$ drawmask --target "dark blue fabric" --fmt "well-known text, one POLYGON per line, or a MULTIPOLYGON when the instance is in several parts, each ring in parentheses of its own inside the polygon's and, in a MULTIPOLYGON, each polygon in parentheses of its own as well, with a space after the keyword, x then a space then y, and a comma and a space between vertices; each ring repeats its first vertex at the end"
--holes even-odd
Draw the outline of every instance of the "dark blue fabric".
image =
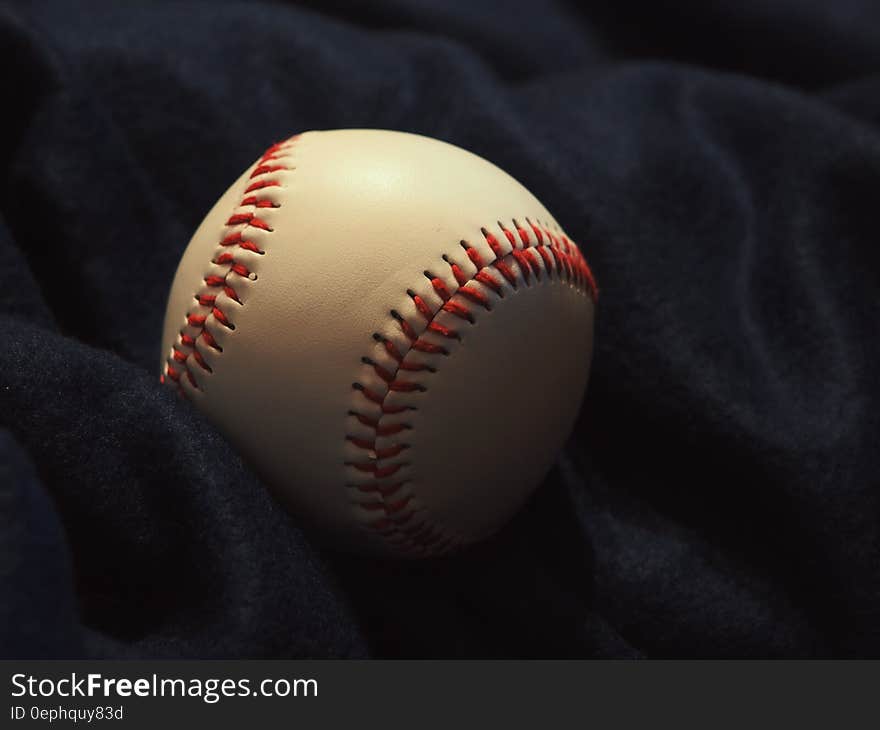
POLYGON ((0 157, 0 608, 3 656, 192 657, 404 656, 615 657, 880 656, 880 385, 878 195, 880 188, 880 6, 868 1, 616 3, 365 2, 65 3, 0 3, 0 63, 5 99, 0 157), (322 551, 275 502, 214 428, 157 383, 158 341, 169 282, 189 236, 215 199, 266 146, 299 130, 353 126, 399 129, 439 137, 481 154, 509 171, 540 197, 583 249, 602 287, 591 385, 576 429, 559 463, 524 511, 498 537, 459 556, 425 563, 384 562, 322 551))

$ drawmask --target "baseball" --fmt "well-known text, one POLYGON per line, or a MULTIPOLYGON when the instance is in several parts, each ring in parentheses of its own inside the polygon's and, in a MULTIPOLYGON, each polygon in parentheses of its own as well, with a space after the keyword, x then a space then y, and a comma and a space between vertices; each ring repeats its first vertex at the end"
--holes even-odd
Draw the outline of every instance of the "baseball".
POLYGON ((182 257, 168 298, 161 352, 161 381, 176 389, 204 413, 301 522, 334 545, 408 557, 439 555, 492 535, 517 511, 549 470, 573 424, 585 391, 591 356, 596 285, 583 255, 542 204, 516 180, 486 160, 449 144, 413 134, 375 130, 309 131, 272 146, 232 184, 199 226, 182 257))

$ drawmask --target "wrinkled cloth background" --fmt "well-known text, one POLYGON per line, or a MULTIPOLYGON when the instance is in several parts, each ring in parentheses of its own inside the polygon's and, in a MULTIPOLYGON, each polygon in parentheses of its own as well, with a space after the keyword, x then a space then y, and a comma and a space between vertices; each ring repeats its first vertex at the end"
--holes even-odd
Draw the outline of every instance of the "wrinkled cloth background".
POLYGON ((0 3, 0 70, 5 94, 0 162, 0 651, 8 657, 770 657, 880 656, 880 340, 877 335, 880 264, 880 6, 870 2, 705 2, 600 4, 382 1, 376 2, 46 3, 0 3), (535 192, 583 249, 601 286, 593 376, 576 430, 553 471, 520 516, 495 539, 456 557, 420 563, 383 562, 322 551, 275 502, 231 448, 189 405, 158 385, 158 349, 165 299, 180 254, 210 205, 269 144, 304 129, 356 126, 400 129, 441 138, 486 156, 535 192))

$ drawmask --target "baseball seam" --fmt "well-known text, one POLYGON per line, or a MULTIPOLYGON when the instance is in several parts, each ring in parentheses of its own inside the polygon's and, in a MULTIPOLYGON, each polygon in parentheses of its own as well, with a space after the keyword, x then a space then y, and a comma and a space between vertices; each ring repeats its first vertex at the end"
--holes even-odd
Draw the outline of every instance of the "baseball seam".
POLYGON ((413 378, 415 373, 437 373, 439 360, 451 353, 444 344, 459 340, 459 328, 442 325, 436 316, 445 311, 463 326, 474 325, 473 308, 491 311, 493 304, 504 297, 504 284, 516 288, 555 279, 572 285, 596 301, 598 293, 594 277, 579 248, 565 236, 537 220, 524 217, 527 227, 513 219, 513 230, 497 222, 510 250, 485 227, 480 230, 494 257, 488 260, 476 248, 463 239, 459 244, 475 273, 470 274, 447 253, 441 257, 457 285, 451 289, 443 278, 425 271, 437 300, 433 305, 410 288, 406 291, 421 321, 415 326, 395 308, 388 311, 407 344, 404 349, 376 331, 373 335, 393 364, 387 367, 366 355, 361 361, 384 385, 384 392, 355 380, 351 387, 378 410, 378 418, 356 408, 347 412, 369 435, 349 433, 345 439, 363 454, 361 458, 345 461, 352 476, 348 484, 352 503, 362 519, 358 521, 398 551, 440 554, 456 548, 463 540, 431 519, 411 488, 411 481, 398 473, 411 462, 396 459, 411 447, 404 439, 412 427, 406 420, 406 412, 418 409, 416 396, 428 388, 413 378), (388 401, 391 394, 405 394, 405 400, 388 401), (380 447, 377 441, 391 437, 391 441, 380 447), (408 357, 415 352, 420 358, 408 357))
POLYGON ((167 357, 160 382, 173 381, 181 394, 186 395, 180 378, 185 377, 195 390, 201 390, 196 375, 196 367, 207 374, 214 371, 198 348, 203 345, 218 353, 224 351, 209 328, 215 324, 234 331, 235 325, 228 309, 217 301, 221 292, 232 302, 241 305, 245 304, 235 286, 236 281, 241 278, 256 280, 256 274, 235 254, 245 251, 262 256, 266 251, 248 236, 249 228, 271 234, 274 230, 258 213, 261 209, 282 207, 282 203, 261 191, 282 186, 281 181, 273 173, 292 169, 279 161, 296 141, 298 135, 269 147, 259 159, 251 172, 242 198, 234 210, 251 207, 255 212, 241 213, 235 212, 227 219, 224 234, 219 242, 217 251, 211 261, 212 268, 205 275, 201 286, 194 296, 196 304, 186 312, 185 322, 167 357))

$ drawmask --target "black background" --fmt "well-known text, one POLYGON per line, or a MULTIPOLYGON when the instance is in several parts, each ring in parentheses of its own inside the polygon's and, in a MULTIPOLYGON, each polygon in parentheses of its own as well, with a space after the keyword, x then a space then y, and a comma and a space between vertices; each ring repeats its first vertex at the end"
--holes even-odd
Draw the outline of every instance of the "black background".
POLYGON ((880 652, 880 425, 877 328, 880 275, 880 6, 873 2, 617 2, 584 7, 567 3, 398 2, 0 3, 0 73, 3 81, 0 228, 0 651, 12 657, 610 657, 877 656, 880 652), (158 344, 167 288, 189 236, 215 199, 268 144, 303 129, 353 126, 401 129, 443 138, 491 159, 530 187, 581 246, 602 288, 592 379, 580 420, 564 455, 528 507, 498 538, 453 558, 421 563, 385 563, 318 550, 206 421, 157 383, 158 344))

